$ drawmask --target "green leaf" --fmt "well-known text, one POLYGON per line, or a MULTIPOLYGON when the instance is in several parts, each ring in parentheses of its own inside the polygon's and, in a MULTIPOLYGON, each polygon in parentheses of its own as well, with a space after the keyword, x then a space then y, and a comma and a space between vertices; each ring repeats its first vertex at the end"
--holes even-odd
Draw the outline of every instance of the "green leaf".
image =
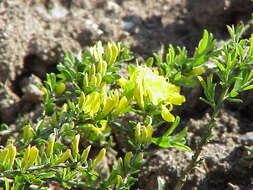
POLYGON ((204 89, 207 89, 207 87, 206 83, 202 77, 201 76, 197 76, 197 77, 200 82, 200 83, 204 89))
POLYGON ((173 63, 175 59, 175 51, 172 45, 170 45, 169 48, 168 56, 166 60, 167 62, 168 63, 173 64, 173 63))
POLYGON ((191 77, 183 77, 178 81, 177 82, 177 83, 184 87, 189 87, 187 88, 191 87, 194 87, 196 85, 196 81, 191 77))
POLYGON ((231 98, 236 97, 239 93, 237 91, 233 90, 229 93, 229 95, 231 98))
POLYGON ((53 172, 42 173, 39 173, 38 176, 39 179, 43 179, 48 178, 46 179, 51 178, 53 178, 55 176, 55 172, 51 171, 53 172))
POLYGON ((200 97, 200 100, 209 105, 213 107, 214 106, 213 103, 209 102, 209 101, 202 97, 200 97))
POLYGON ((154 62, 154 58, 152 57, 151 57, 147 59, 145 63, 148 67, 152 67, 154 62))
POLYGON ((0 124, 0 131, 5 130, 6 130, 10 127, 6 124, 0 124))
POLYGON ((253 89, 253 84, 248 86, 244 88, 243 87, 243 91, 245 91, 253 89))
POLYGON ((227 99, 229 102, 242 103, 244 102, 240 99, 238 98, 228 98, 227 99))
POLYGON ((191 148, 181 143, 173 143, 173 147, 174 147, 181 150, 186 151, 192 151, 191 148))
POLYGON ((68 70, 62 70, 61 72, 63 73, 65 77, 68 81, 72 81, 73 76, 71 74, 68 70))
POLYGON ((117 80, 121 78, 121 76, 117 74, 112 74, 110 75, 106 75, 103 77, 103 81, 105 81, 107 83, 112 83, 117 80))
POLYGON ((219 71, 223 71, 221 72, 225 71, 225 68, 222 63, 221 63, 217 61, 218 62, 214 62, 214 64, 221 70, 219 71))
POLYGON ((10 188, 9 184, 9 180, 6 178, 4 178, 5 186, 5 190, 9 190, 10 188))
POLYGON ((127 67, 128 71, 128 73, 131 75, 136 69, 137 68, 133 65, 128 65, 128 69, 127 67))
POLYGON ((202 55, 204 56, 200 56, 194 60, 193 66, 196 67, 197 67, 205 63, 208 57, 205 56, 207 55, 202 55))
POLYGON ((171 138, 173 138, 173 140, 180 141, 181 141, 182 138, 183 140, 186 135, 188 130, 189 129, 185 128, 182 130, 171 138))
POLYGON ((151 139, 152 143, 153 143, 159 146, 159 147, 166 148, 172 147, 172 146, 171 142, 170 137, 162 136, 163 137, 153 138, 152 137, 152 141, 151 139))
POLYGON ((209 35, 207 31, 208 30, 204 30, 203 36, 200 42, 199 41, 199 46, 197 50, 197 55, 198 55, 202 54, 205 50, 207 46, 208 42, 209 35))
POLYGON ((159 54, 155 53, 153 53, 153 57, 154 56, 158 66, 162 64, 162 60, 159 54))
POLYGON ((107 72, 112 72, 112 73, 116 72, 120 70, 120 68, 115 66, 110 66, 107 70, 107 72))
POLYGON ((174 122, 169 129, 165 132, 164 136, 168 137, 168 136, 172 134, 180 122, 180 117, 178 116, 177 115, 174 122))

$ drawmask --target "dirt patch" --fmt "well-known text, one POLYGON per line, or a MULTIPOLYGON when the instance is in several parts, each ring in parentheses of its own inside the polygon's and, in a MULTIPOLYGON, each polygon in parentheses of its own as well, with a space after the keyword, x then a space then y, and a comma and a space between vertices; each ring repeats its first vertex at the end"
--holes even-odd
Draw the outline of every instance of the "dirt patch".
MULTIPOLYGON (((204 147, 202 154, 203 160, 188 177, 187 181, 183 189, 186 190, 222 190, 229 189, 233 190, 240 189, 244 190, 251 186, 252 182, 252 168, 249 167, 249 162, 247 159, 247 152, 244 145, 251 146, 253 145, 253 141, 251 141, 253 137, 252 132, 246 132, 241 128, 249 128, 251 123, 247 120, 240 121, 237 115, 227 110, 223 110, 218 118, 216 122, 217 128, 214 129, 214 136, 211 143, 204 147)), ((165 180, 168 184, 166 189, 173 189, 176 177, 179 175, 181 169, 188 163, 191 158, 192 154, 191 152, 184 152, 173 149, 168 149, 164 150, 159 150, 152 156, 148 158, 146 166, 148 168, 148 172, 140 177, 140 187, 147 190, 157 189, 157 177, 159 176, 165 180)), ((207 123, 209 117, 206 114, 204 117, 196 120, 191 118, 186 125, 189 129, 188 138, 188 142, 193 149, 203 133, 203 128, 207 123)))

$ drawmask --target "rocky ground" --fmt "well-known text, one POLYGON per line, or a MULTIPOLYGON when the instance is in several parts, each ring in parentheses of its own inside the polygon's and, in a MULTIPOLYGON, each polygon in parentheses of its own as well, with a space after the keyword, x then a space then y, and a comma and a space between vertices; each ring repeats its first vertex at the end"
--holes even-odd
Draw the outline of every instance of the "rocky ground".
MULTIPOLYGON (((161 48, 161 46, 167 47, 168 44, 186 46, 191 53, 201 36, 202 32, 205 28, 214 33, 215 37, 221 42, 227 39, 226 25, 237 24, 241 22, 247 23, 250 19, 253 7, 251 1, 247 0, 127 0, 44 0, 38 1, 2 0, 0 4, 0 81, 4 83, 0 88, 0 121, 10 124, 14 123, 21 114, 34 119, 40 110, 41 93, 34 84, 41 83, 47 72, 55 71, 55 64, 62 61, 64 52, 69 50, 77 53, 98 40, 107 41, 111 40, 120 41, 131 46, 132 51, 140 58, 145 58, 161 48)), ((204 163, 194 171, 184 189, 215 190, 249 190, 253 188, 253 170, 249 168, 249 164, 246 158, 245 146, 253 146, 252 105, 253 101, 252 92, 244 95, 246 101, 242 106, 232 105, 227 106, 218 119, 214 141, 204 148, 203 155, 206 159, 204 163)), ((190 158, 192 154, 168 149, 170 150, 160 150, 153 156, 148 159, 147 166, 149 170, 142 176, 140 181, 135 188, 148 189, 156 189, 158 175, 168 182, 167 190, 171 188, 180 169, 190 158)), ((195 95, 202 93, 196 89, 189 92, 190 104, 190 111, 182 113, 186 116, 185 124, 189 127, 190 132, 188 138, 189 143, 193 148, 201 133, 201 126, 207 121, 206 107, 199 103, 195 95)))

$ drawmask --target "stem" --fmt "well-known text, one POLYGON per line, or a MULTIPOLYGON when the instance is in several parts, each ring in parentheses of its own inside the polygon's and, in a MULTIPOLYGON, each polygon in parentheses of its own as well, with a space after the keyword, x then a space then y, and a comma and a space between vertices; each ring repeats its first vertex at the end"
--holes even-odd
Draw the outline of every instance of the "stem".
POLYGON ((206 131, 205 133, 198 144, 193 156, 192 155, 192 159, 188 165, 182 172, 176 183, 174 190, 181 190, 181 189, 183 186, 184 185, 186 176, 191 172, 200 161, 199 158, 203 148, 206 144, 208 144, 210 137, 211 139, 212 133, 212 129, 215 125, 215 119, 219 113, 223 105, 223 103, 227 97, 227 95, 229 88, 223 88, 217 103, 213 109, 213 112, 211 117, 206 126, 206 131))
POLYGON ((32 167, 24 171, 20 170, 20 169, 5 171, 0 174, 0 177, 10 177, 18 175, 20 175, 28 173, 35 171, 37 171, 49 169, 66 168, 73 166, 73 164, 63 165, 58 165, 52 166, 48 164, 45 165, 42 165, 34 167, 32 167))

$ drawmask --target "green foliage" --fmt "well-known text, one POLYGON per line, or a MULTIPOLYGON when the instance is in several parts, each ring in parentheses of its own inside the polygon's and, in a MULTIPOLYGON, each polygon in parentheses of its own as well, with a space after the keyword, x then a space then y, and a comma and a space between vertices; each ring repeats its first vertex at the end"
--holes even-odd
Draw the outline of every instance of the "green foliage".
POLYGON ((185 128, 181 131, 175 135, 174 136, 170 136, 174 131, 178 125, 180 121, 180 119, 178 116, 175 121, 169 129, 167 130, 163 136, 157 138, 153 138, 152 141, 155 144, 163 148, 175 147, 176 148, 186 151, 190 151, 191 149, 187 146, 185 145, 186 141, 184 137, 186 136, 187 132, 187 128, 185 128))
MULTIPOLYGON (((161 123, 174 122, 175 118, 172 113, 173 105, 180 105, 186 100, 180 93, 180 88, 168 82, 164 76, 159 75, 154 68, 130 65, 129 72, 122 76, 122 64, 132 61, 132 55, 127 47, 111 42, 104 46, 99 42, 87 51, 83 52, 81 56, 75 56, 71 53, 66 53, 64 62, 57 65, 58 74, 51 73, 47 75, 41 90, 44 94, 43 113, 36 123, 29 122, 23 126, 22 131, 15 142, 10 143, 0 151, 0 158, 2 158, 0 179, 2 179, 1 183, 10 189, 39 189, 48 188, 53 181, 66 189, 76 188, 95 189, 129 189, 137 180, 134 175, 140 172, 139 168, 144 163, 144 151, 153 141, 153 133, 161 123), (99 165, 106 155, 106 149, 110 153, 114 152, 114 140, 111 134, 116 129, 132 146, 131 150, 125 152, 125 155, 121 158, 114 154, 114 164, 105 176, 98 167, 104 167, 99 165), (138 120, 124 124, 118 121, 123 119, 132 112, 138 120), (101 147, 96 156, 89 156, 90 152, 94 152, 98 148, 94 147, 101 147)), ((171 145, 167 146, 155 142, 159 147, 175 147, 183 150, 187 149, 185 138, 186 130, 172 136, 166 136, 171 145)), ((179 121, 178 118, 173 126, 174 130, 179 121)), ((2 124, 2 130, 7 128, 2 124)))
MULTIPOLYGON (((226 101, 233 102, 237 102, 242 103, 242 101, 239 97, 240 93, 244 91, 249 90, 253 88, 253 78, 252 63, 253 53, 252 49, 253 45, 253 40, 252 36, 248 39, 241 39, 241 35, 246 28, 242 25, 236 28, 233 26, 228 28, 231 38, 229 42, 225 44, 217 51, 217 55, 212 57, 213 65, 210 70, 209 74, 206 77, 198 76, 199 81, 203 89, 204 93, 204 97, 199 98, 209 105, 212 109, 210 115, 211 117, 207 125, 202 127, 205 132, 198 143, 196 150, 194 150, 194 154, 188 166, 185 167, 176 183, 175 190, 179 190, 183 187, 183 182, 187 176, 199 162, 199 158, 203 147, 209 142, 212 137, 212 130, 215 126, 215 118, 217 117, 226 101)), ((207 41, 205 35, 205 34, 199 46, 196 54, 199 54, 206 45, 207 41)))
MULTIPOLYGON (((128 48, 119 43, 109 42, 104 47, 100 41, 78 56, 70 52, 66 53, 64 61, 57 65, 58 73, 47 74, 46 80, 40 90, 44 93, 44 99, 42 104, 43 112, 36 122, 29 121, 23 125, 20 134, 20 129, 12 133, 10 127, 2 124, 0 128, 0 134, 9 134, 9 139, 5 146, 0 149, 0 186, 6 189, 47 189, 54 183, 66 189, 80 188, 87 189, 112 189, 127 190, 137 181, 136 174, 142 171, 141 166, 145 161, 145 154, 152 143, 161 148, 177 148, 184 151, 192 151, 186 144, 187 127, 180 131, 176 130, 180 122, 180 118, 173 113, 175 106, 181 106, 185 101, 185 97, 180 94, 180 86, 193 87, 198 80, 203 88, 204 94, 203 101, 211 106, 213 111, 211 120, 201 141, 190 165, 183 174, 182 180, 197 162, 202 147, 209 141, 215 118, 226 100, 236 102, 242 102, 237 96, 243 91, 252 89, 253 74, 251 68, 253 52, 253 38, 242 40, 238 34, 244 30, 240 27, 238 32, 234 27, 228 27, 232 40, 219 49, 215 49, 215 41, 211 33, 204 31, 203 36, 192 57, 189 57, 185 48, 169 46, 168 51, 165 55, 155 54, 142 65, 132 64, 133 56, 128 48), (131 146, 122 148, 122 156, 117 155, 114 137, 123 137, 123 141, 128 142, 131 146), (109 153, 112 163, 107 172, 102 172, 101 168, 107 168, 102 164, 109 153), (172 124, 163 135, 154 136, 155 132, 169 123, 172 124), (209 68, 206 63, 210 60, 214 62, 214 66, 206 77, 200 76, 209 68), (127 71, 122 64, 128 64, 127 71)), ((158 177, 158 189, 164 189, 166 183, 158 177)), ((180 189, 182 179, 176 189, 180 189)))
POLYGON ((168 51, 165 55, 160 56, 155 53, 153 58, 148 59, 146 63, 148 65, 152 65, 154 61, 154 63, 158 66, 160 74, 166 76, 172 83, 187 87, 192 87, 196 85, 195 77, 204 73, 206 67, 204 64, 208 61, 210 57, 216 56, 218 52, 214 50, 216 42, 217 41, 213 39, 213 35, 205 30, 201 39, 198 46, 195 51, 193 57, 188 57, 186 48, 181 48, 179 47, 175 48, 171 45, 169 46, 168 51))
POLYGON ((233 26, 227 28, 231 36, 231 41, 223 46, 220 50, 219 56, 213 57, 215 66, 216 66, 212 71, 205 81, 200 75, 198 78, 203 88, 205 97, 201 99, 214 109, 215 115, 218 110, 223 105, 225 101, 236 102, 243 102, 238 96, 241 92, 252 89, 253 87, 252 83, 253 81, 252 61, 253 55, 253 38, 247 39, 240 39, 241 32, 243 29, 243 25, 235 29, 233 26), (219 82, 213 81, 213 74, 219 82), (221 96, 217 96, 219 89, 221 96))

